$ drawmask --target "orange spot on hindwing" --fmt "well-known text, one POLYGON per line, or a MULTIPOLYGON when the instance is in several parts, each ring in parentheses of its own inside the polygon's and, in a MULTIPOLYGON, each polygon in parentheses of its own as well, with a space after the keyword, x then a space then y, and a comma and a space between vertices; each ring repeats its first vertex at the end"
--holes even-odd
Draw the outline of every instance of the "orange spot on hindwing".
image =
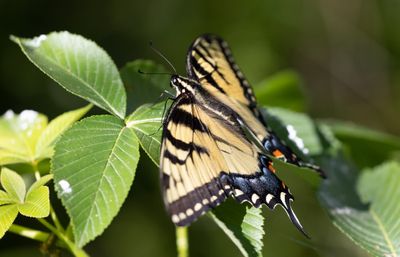
POLYGON ((280 150, 276 149, 278 150, 275 150, 271 153, 277 158, 281 158, 285 156, 283 154, 280 150))
POLYGON ((271 172, 276 173, 276 171, 274 167, 273 168, 273 164, 271 160, 268 164, 268 168, 271 172))

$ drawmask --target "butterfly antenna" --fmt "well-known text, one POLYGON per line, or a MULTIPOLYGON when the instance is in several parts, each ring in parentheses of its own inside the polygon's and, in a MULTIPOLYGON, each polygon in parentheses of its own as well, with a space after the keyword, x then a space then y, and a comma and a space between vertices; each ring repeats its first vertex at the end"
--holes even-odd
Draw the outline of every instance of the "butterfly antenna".
POLYGON ((146 75, 169 75, 169 76, 173 75, 173 74, 166 72, 145 72, 139 69, 138 68, 138 73, 146 75))
POLYGON ((174 72, 174 74, 177 74, 177 72, 175 68, 172 64, 158 49, 154 47, 152 42, 150 40, 149 44, 150 48, 157 54, 171 67, 174 72))

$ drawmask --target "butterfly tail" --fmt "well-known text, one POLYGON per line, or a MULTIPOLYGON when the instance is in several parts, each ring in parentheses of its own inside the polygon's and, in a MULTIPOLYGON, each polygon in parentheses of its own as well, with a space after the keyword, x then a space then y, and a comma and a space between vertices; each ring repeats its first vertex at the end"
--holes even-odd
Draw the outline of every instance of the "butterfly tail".
POLYGON ((299 220, 291 207, 291 203, 294 199, 288 188, 275 174, 272 162, 268 157, 263 156, 261 157, 262 171, 264 172, 248 177, 241 176, 234 174, 230 174, 230 183, 233 190, 233 196, 238 202, 242 202, 246 201, 252 204, 253 206, 258 207, 262 204, 267 205, 270 209, 274 209, 277 205, 281 205, 283 207, 289 218, 296 228, 304 235, 309 238, 299 220))
POLYGON ((280 198, 281 202, 280 204, 283 208, 291 221, 295 226, 303 235, 309 239, 311 239, 310 238, 304 229, 304 228, 297 217, 291 206, 291 201, 293 201, 293 197, 291 195, 284 192, 281 192, 280 198))

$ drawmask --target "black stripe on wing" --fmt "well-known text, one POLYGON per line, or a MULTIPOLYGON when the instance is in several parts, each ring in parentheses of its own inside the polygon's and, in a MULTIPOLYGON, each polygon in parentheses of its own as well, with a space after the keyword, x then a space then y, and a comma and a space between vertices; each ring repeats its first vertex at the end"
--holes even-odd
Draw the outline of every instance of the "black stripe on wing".
POLYGON ((240 70, 238 66, 234 60, 232 53, 226 41, 219 37, 210 35, 210 37, 212 37, 219 42, 219 44, 223 51, 222 51, 231 68, 234 72, 236 76, 236 78, 240 81, 241 85, 244 90, 244 93, 247 99, 249 100, 250 104, 250 108, 256 108, 257 106, 256 97, 255 99, 254 93, 252 88, 240 70))
POLYGON ((205 125, 199 119, 195 117, 191 114, 181 109, 177 108, 174 109, 174 114, 170 116, 170 120, 175 123, 184 125, 189 128, 203 132, 205 132, 204 127, 205 129, 205 125))
POLYGON ((174 137, 168 129, 165 129, 165 131, 164 135, 168 141, 169 141, 178 149, 190 152, 191 151, 195 150, 201 153, 208 153, 208 151, 205 147, 197 145, 192 142, 191 143, 187 143, 181 140, 174 137))
POLYGON ((239 68, 234 59, 231 51, 226 41, 216 35, 210 34, 206 34, 197 38, 190 47, 187 56, 187 72, 190 78, 200 79, 194 71, 195 70, 197 71, 212 85, 229 96, 229 92, 225 92, 212 78, 211 73, 216 72, 220 75, 221 79, 230 84, 225 78, 224 74, 219 70, 221 68, 217 62, 216 57, 212 55, 208 49, 211 48, 214 43, 218 45, 219 49, 215 48, 212 50, 220 52, 224 60, 228 63, 229 67, 228 67, 240 83, 240 86, 243 90, 244 97, 249 101, 249 108, 253 110, 258 117, 259 115, 257 108, 256 110, 257 104, 256 99, 253 91, 250 85, 239 68), (213 68, 213 70, 207 71, 203 69, 196 58, 192 55, 192 51, 194 51, 206 62, 213 68), (200 49, 204 51, 206 55, 201 52, 200 49))
MULTIPOLYGON (((211 72, 206 71, 195 59, 193 56, 190 59, 194 69, 199 72, 202 76, 202 78, 206 79, 207 82, 211 85, 217 89, 221 92, 225 94, 227 93, 218 85, 218 84, 211 75, 211 72)), ((188 76, 192 77, 191 75, 188 76)))
MULTIPOLYGON (((196 133, 209 135, 209 130, 207 126, 193 114, 182 109, 182 106, 189 106, 194 109, 194 100, 192 94, 180 94, 175 100, 164 123, 163 140, 164 145, 168 142, 176 149, 187 152, 186 158, 181 160, 166 147, 161 154, 163 161, 168 160, 171 164, 180 165, 181 172, 204 172, 203 167, 196 167, 195 170, 186 170, 186 163, 193 160, 193 154, 209 156, 211 154, 207 148, 207 146, 199 145, 192 141, 186 142, 180 139, 183 134, 173 134, 168 128, 168 124, 172 123, 176 126, 182 126, 186 128, 190 134, 196 133)), ((219 177, 213 178, 199 187, 197 187, 176 199, 171 202, 169 202, 165 195, 170 190, 175 190, 174 192, 176 195, 177 184, 182 183, 182 180, 178 181, 171 179, 171 174, 164 173, 161 169, 161 179, 167 211, 170 215, 173 222, 179 226, 184 226, 188 225, 211 208, 215 207, 225 200, 228 195, 224 190, 219 177)), ((206 165, 203 163, 195 163, 198 165, 206 165)))
POLYGON ((178 226, 185 226, 189 225, 196 220, 206 212, 211 209, 216 207, 220 204, 231 194, 231 190, 229 185, 221 183, 223 177, 227 174, 222 174, 218 177, 200 187, 197 188, 184 196, 173 202, 168 204, 167 209, 173 222, 178 226))

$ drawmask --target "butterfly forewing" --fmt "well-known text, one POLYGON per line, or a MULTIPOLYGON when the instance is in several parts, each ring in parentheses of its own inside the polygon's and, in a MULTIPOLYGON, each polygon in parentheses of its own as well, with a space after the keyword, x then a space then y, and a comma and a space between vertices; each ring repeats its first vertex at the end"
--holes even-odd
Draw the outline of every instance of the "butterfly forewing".
POLYGON ((213 87, 223 93, 228 95, 243 104, 249 107, 257 117, 260 115, 258 110, 255 96, 251 87, 237 65, 234 61, 231 51, 227 43, 222 39, 214 35, 208 34, 197 38, 189 49, 187 57, 187 71, 189 76, 199 81, 203 86, 208 85, 213 87))
POLYGON ((161 152, 161 162, 160 166, 163 185, 165 203, 174 223, 178 225, 187 225, 192 221, 210 208, 214 207, 219 203, 225 199, 227 195, 219 181, 219 171, 227 169, 221 153, 217 149, 216 143, 210 137, 206 120, 200 120, 200 116, 196 116, 194 100, 189 95, 181 94, 171 108, 164 127, 164 133, 161 152))

